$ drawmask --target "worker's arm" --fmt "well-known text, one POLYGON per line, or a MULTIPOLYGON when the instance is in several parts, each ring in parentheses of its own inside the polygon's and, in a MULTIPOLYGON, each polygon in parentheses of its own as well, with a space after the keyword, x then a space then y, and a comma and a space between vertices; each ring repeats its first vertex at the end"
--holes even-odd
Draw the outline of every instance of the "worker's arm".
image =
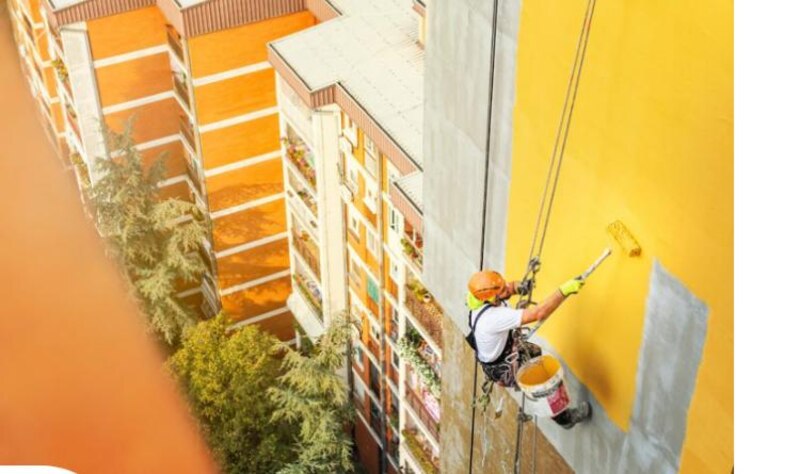
POLYGON ((544 321, 556 310, 567 297, 578 292, 583 285, 585 281, 576 278, 568 281, 563 284, 554 292, 538 305, 528 307, 524 309, 522 317, 522 325, 528 324, 537 321, 544 321))

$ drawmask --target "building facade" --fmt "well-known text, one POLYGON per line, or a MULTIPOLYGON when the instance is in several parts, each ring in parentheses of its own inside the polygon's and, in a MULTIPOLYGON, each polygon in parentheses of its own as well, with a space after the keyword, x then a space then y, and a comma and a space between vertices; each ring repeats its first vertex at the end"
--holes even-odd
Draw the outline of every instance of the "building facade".
POLYGON ((82 187, 98 180, 97 157, 114 156, 114 149, 108 151, 102 125, 118 133, 131 123, 134 143, 148 165, 166 154, 166 175, 160 184, 163 196, 192 200, 207 214, 212 229, 202 252, 209 270, 198 287, 185 289, 182 296, 209 317, 222 309, 238 324, 259 324, 285 341, 296 337, 294 320, 285 302, 291 290, 283 176, 274 72, 266 59, 265 43, 315 24, 318 20, 306 10, 302 1, 240 3, 220 0, 203 1, 109 0, 50 0, 40 5, 43 38, 49 43, 56 95, 66 120, 64 135, 65 149, 82 187))
POLYGON ((294 291, 289 304, 308 334, 316 335, 342 310, 349 312, 360 326, 353 337, 349 374, 357 416, 353 433, 360 462, 371 472, 439 472, 439 435, 443 312, 423 283, 423 160, 421 150, 425 10, 420 2, 394 1, 308 2, 313 13, 327 21, 299 34, 269 44, 269 58, 279 75, 279 105, 284 144, 284 154, 294 291))

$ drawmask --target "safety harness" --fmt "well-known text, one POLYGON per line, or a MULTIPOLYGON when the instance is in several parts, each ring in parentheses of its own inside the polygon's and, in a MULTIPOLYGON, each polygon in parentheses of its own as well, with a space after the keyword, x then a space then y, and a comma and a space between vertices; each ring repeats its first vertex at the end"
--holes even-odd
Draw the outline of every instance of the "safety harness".
POLYGON ((474 318, 470 318, 470 333, 466 336, 466 340, 475 353, 476 360, 481 366, 488 380, 483 389, 485 396, 491 391, 491 384, 496 383, 503 387, 516 388, 516 373, 519 366, 528 360, 541 354, 541 350, 537 345, 524 341, 519 330, 515 329, 508 331, 505 345, 499 356, 492 361, 488 362, 481 361, 478 357, 477 343, 475 337, 475 330, 480 319, 492 306, 486 303, 474 318))

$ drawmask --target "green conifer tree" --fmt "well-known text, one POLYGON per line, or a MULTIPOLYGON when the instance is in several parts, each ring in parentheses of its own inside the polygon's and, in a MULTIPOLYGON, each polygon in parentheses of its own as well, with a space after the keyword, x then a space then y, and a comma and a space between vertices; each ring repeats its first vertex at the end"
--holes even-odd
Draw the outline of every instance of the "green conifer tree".
POLYGON ((336 372, 345 364, 347 343, 353 326, 348 315, 337 318, 306 355, 292 349, 284 344, 283 373, 278 379, 278 384, 269 390, 269 396, 277 407, 272 419, 300 427, 292 448, 295 455, 292 462, 283 467, 279 472, 283 474, 313 474, 353 472, 352 451, 352 442, 345 430, 345 424, 352 422, 354 413, 349 401, 349 392, 345 382, 336 372))
POLYGON ((275 409, 274 403, 265 395, 275 383, 280 371, 281 362, 276 353, 283 347, 275 337, 252 326, 228 331, 230 321, 222 314, 203 322, 188 330, 182 346, 170 359, 169 366, 183 387, 207 441, 224 471, 229 474, 275 473, 288 463, 294 454, 290 448, 296 428, 275 420, 272 415, 275 409))
POLYGON ((165 156, 161 156, 154 165, 146 169, 131 137, 131 123, 122 133, 106 132, 108 150, 115 150, 114 157, 98 160, 99 179, 90 189, 89 194, 99 231, 109 243, 110 251, 121 264, 125 275, 132 285, 143 311, 149 319, 151 330, 161 334, 168 343, 172 344, 184 329, 194 324, 197 318, 196 312, 177 297, 179 285, 187 283, 197 283, 205 268, 199 252, 208 227, 198 208, 192 203, 173 198, 161 199, 158 193, 158 182, 163 179, 165 156))

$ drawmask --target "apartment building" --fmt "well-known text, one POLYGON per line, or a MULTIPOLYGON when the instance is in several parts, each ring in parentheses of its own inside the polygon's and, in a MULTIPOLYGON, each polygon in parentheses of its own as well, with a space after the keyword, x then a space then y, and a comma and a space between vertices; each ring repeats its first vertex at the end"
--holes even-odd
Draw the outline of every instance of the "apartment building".
POLYGON ((42 10, 41 0, 9 0, 7 4, 10 15, 12 27, 18 49, 21 67, 30 87, 32 96, 35 97, 40 119, 50 141, 64 165, 69 165, 69 153, 66 140, 64 115, 58 90, 57 76, 62 71, 53 60, 55 59, 51 37, 47 33, 47 23, 42 10))
POLYGON ((68 123, 65 138, 80 181, 86 187, 98 178, 95 158, 109 154, 100 124, 119 132, 132 120, 134 140, 147 163, 166 153, 167 173, 161 184, 163 195, 192 200, 208 214, 212 229, 203 254, 209 271, 198 288, 188 288, 182 295, 209 316, 223 309, 238 324, 257 324, 286 341, 295 337, 294 320, 285 302, 291 289, 279 126, 274 73, 266 55, 265 43, 308 27, 318 22, 301 1, 151 0, 47 0, 45 20, 60 74, 57 88, 68 123))
POLYGON ((278 73, 278 98, 282 134, 284 138, 284 161, 293 287, 290 306, 307 333, 315 336, 340 310, 347 309, 361 324, 353 339, 353 354, 350 365, 354 405, 357 410, 354 438, 360 460, 369 472, 438 472, 441 362, 443 346, 440 307, 423 285, 423 241, 422 138, 424 9, 421 2, 385 0, 381 1, 331 1, 309 2, 309 9, 325 23, 269 45, 269 59, 278 73))

